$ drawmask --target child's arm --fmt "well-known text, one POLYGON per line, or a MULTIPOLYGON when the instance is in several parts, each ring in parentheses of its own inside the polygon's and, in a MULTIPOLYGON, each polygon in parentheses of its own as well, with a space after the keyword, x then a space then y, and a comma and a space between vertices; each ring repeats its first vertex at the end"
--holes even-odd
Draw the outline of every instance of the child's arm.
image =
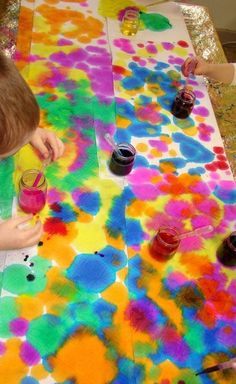
POLYGON ((32 215, 28 215, 21 217, 14 217, 4 221, 0 223, 0 250, 18 249, 35 245, 37 244, 42 234, 42 225, 39 220, 34 226, 28 226, 26 224, 32 219, 32 215), (22 224, 27 226, 24 228, 19 228, 22 224))
POLYGON ((49 149, 50 147, 52 150, 52 160, 54 161, 61 157, 64 151, 64 145, 62 141, 54 134, 55 133, 46 129, 38 128, 37 128, 30 141, 31 145, 41 153, 44 159, 46 159, 50 156, 49 149))
POLYGON ((218 64, 207 63, 207 62, 200 58, 196 57, 197 58, 188 58, 184 63, 182 67, 182 71, 185 76, 188 76, 189 74, 188 68, 190 68, 190 64, 194 59, 195 63, 195 68, 193 72, 194 75, 203 75, 220 82, 228 84, 231 84, 234 78, 235 74, 235 68, 234 64, 230 63, 218 64))

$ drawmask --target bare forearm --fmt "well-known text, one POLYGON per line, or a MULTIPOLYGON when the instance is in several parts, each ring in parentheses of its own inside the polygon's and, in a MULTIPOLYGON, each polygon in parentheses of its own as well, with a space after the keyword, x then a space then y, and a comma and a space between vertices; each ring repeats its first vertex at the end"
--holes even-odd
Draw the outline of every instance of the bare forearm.
POLYGON ((229 84, 232 82, 234 75, 234 65, 229 63, 221 64, 211 64, 209 63, 206 70, 205 75, 210 78, 223 83, 229 84))

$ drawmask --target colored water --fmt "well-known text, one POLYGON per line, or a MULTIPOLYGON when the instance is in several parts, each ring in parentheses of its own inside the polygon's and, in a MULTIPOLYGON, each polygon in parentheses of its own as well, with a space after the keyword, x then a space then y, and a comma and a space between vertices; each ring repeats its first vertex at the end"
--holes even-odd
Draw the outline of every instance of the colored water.
POLYGON ((220 246, 217 251, 217 257, 220 262, 224 265, 227 266, 232 267, 236 266, 236 233, 232 234, 227 238, 226 238, 220 246))
POLYGON ((26 213, 31 213, 35 214, 41 211, 45 205, 46 201, 46 194, 44 191, 38 190, 31 190, 22 188, 20 192, 19 199, 19 204, 22 210, 26 213))
POLYGON ((167 232, 162 231, 162 232, 157 234, 154 238, 150 246, 150 252, 153 258, 157 259, 159 261, 164 261, 174 255, 177 250, 179 245, 179 241, 175 234, 167 232))

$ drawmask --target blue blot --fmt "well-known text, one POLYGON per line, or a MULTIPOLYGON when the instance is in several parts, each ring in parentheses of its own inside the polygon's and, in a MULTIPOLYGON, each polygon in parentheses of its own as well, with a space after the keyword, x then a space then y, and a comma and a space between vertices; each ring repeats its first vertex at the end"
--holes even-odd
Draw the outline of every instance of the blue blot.
POLYGON ((104 256, 104 260, 109 266, 109 267, 114 269, 115 271, 120 269, 124 267, 127 263, 127 257, 125 253, 125 252, 119 250, 111 246, 107 246, 105 247, 99 251, 99 254, 103 254, 104 256))
POLYGON ((131 135, 128 129, 118 129, 117 128, 116 133, 114 136, 114 140, 118 143, 123 143, 121 142, 125 143, 123 142, 128 143, 130 143, 131 139, 131 135))
POLYGON ((134 168, 141 167, 149 167, 149 163, 147 159, 143 156, 141 155, 137 155, 135 159, 134 166, 134 168))
POLYGON ((160 70, 168 68, 170 65, 166 63, 162 62, 158 62, 155 66, 155 67, 156 70, 160 70))
POLYGON ((140 79, 136 77, 127 77, 123 80, 122 81, 122 85, 125 89, 129 90, 138 89, 136 88, 141 88, 143 86, 144 82, 140 79))
POLYGON ((206 172, 205 168, 201 167, 198 167, 194 168, 190 168, 188 171, 189 174, 192 175, 200 175, 205 173, 206 172))
POLYGON ((78 201, 77 200, 77 205, 84 211, 92 215, 96 215, 98 212, 100 208, 101 202, 100 196, 98 192, 85 192, 80 195, 78 201))
POLYGON ((100 320, 100 322, 103 328, 104 328, 108 327, 112 325, 112 317, 116 310, 116 306, 110 303, 109 303, 102 299, 100 299, 96 301, 93 306, 93 310, 100 320))
POLYGON ((32 377, 28 376, 28 377, 23 378, 20 383, 21 384, 40 384, 38 383, 40 382, 32 377))
POLYGON ((93 254, 79 254, 74 260, 68 270, 67 268, 66 276, 71 280, 77 285, 82 288, 90 292, 94 292, 98 293, 103 291, 105 289, 115 281, 115 274, 114 269, 109 267, 105 261, 99 255, 93 254))
POLYGON ((135 111, 134 107, 131 103, 124 101, 124 102, 117 104, 116 113, 118 115, 125 118, 132 119, 135 117, 135 111))
POLYGON ((207 163, 212 162, 214 158, 214 154, 197 141, 189 137, 188 137, 181 133, 173 133, 172 137, 174 141, 175 142, 179 143, 180 147, 180 150, 183 156, 190 162, 203 163, 207 163))
POLYGON ((113 198, 112 203, 112 207, 109 213, 109 217, 106 223, 106 227, 110 236, 111 236, 118 239, 119 235, 124 233, 125 225, 125 200, 123 196, 121 196, 113 198))
POLYGON ((213 193, 215 196, 223 202, 229 204, 235 204, 236 202, 236 192, 235 185, 233 189, 224 189, 222 186, 218 185, 217 185, 214 190, 213 193))
POLYGON ((141 225, 139 221, 134 219, 127 219, 126 222, 126 244, 129 246, 135 245, 139 245, 141 244, 144 237, 144 233, 142 229, 141 225))
POLYGON ((66 203, 55 203, 54 205, 53 203, 51 207, 52 211, 52 216, 61 219, 63 222, 68 223, 78 220, 77 219, 77 215, 73 210, 72 206, 70 204, 66 203))
POLYGON ((146 294, 146 288, 142 287, 141 289, 140 287, 139 280, 142 273, 142 261, 140 257, 141 256, 135 255, 134 257, 129 260, 129 265, 128 274, 125 282, 128 288, 129 292, 132 292, 132 298, 139 299, 144 298, 146 294))
POLYGON ((153 125, 147 122, 143 122, 138 121, 131 123, 129 127, 131 135, 135 136, 136 137, 155 137, 160 135, 161 133, 161 126, 157 125, 153 125))

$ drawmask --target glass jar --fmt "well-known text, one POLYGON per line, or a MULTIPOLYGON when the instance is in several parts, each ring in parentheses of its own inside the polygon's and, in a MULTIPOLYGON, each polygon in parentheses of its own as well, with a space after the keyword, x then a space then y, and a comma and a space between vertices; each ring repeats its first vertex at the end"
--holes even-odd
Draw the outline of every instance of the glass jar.
POLYGON ((113 152, 110 160, 109 167, 112 173, 119 176, 123 176, 128 175, 131 171, 134 163, 136 152, 135 148, 130 144, 128 143, 119 143, 121 144, 117 144, 117 148, 113 150, 113 152))
POLYGON ((194 106, 195 101, 196 97, 193 91, 190 90, 186 88, 184 88, 179 91, 175 98, 174 102, 173 102, 171 111, 172 113, 176 118, 183 119, 187 118, 191 113, 194 106))
POLYGON ((172 257, 176 252, 180 244, 179 233, 175 228, 171 227, 165 227, 163 226, 159 228, 157 233, 152 240, 151 244, 150 245, 150 253, 152 257, 159 261, 165 261, 172 257))
POLYGON ((128 36, 133 36, 137 34, 139 27, 139 12, 138 10, 130 9, 128 10, 126 10, 124 15, 122 19, 121 26, 121 31, 123 35, 128 36))
POLYGON ((217 250, 216 254, 219 261, 224 265, 230 267, 235 267, 236 265, 236 232, 232 232, 226 239, 224 239, 222 243, 217 250))
POLYGON ((41 211, 45 205, 46 201, 47 191, 47 183, 44 175, 41 171, 34 169, 29 169, 23 173, 19 183, 19 205, 22 210, 26 213, 31 213, 35 214, 41 211))

